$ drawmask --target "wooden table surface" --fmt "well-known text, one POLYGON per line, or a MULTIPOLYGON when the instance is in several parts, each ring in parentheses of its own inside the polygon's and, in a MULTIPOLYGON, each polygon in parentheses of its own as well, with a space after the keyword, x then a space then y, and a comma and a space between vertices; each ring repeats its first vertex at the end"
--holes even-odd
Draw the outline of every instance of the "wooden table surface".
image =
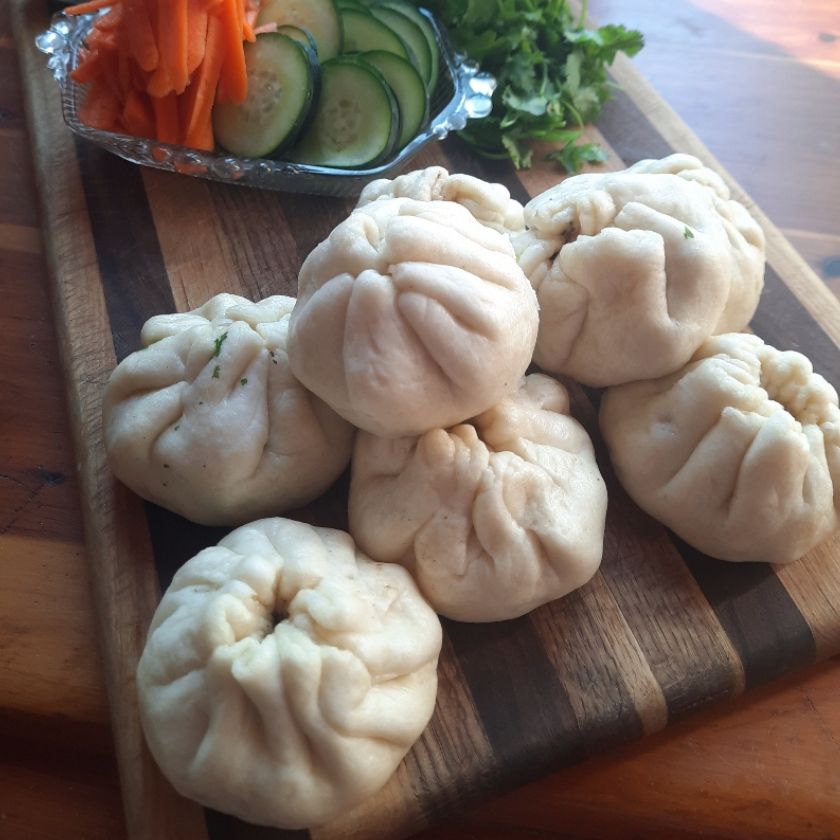
MULTIPOLYGON (((0 301, 0 563, 0 839, 124 838, 119 790, 97 653, 63 383, 51 313, 16 56, 5 2, 0 7, 0 301)), ((597 838, 828 838, 840 835, 840 668, 836 659, 678 724, 658 736, 482 804, 424 837, 597 838)), ((596 18, 641 27, 649 44, 637 60, 639 67, 788 237, 834 292, 840 295, 840 13, 836 0, 745 0, 737 5, 719 0, 659 2, 652 0, 591 0, 590 11, 596 18)))

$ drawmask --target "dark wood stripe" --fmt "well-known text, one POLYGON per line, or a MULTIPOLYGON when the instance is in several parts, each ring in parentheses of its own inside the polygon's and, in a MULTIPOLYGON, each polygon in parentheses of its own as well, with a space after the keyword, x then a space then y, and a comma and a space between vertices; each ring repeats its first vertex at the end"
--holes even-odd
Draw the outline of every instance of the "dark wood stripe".
POLYGON ((140 168, 117 157, 86 141, 76 138, 76 150, 114 343, 118 362, 140 347, 139 334, 142 325, 151 315, 174 312, 175 308, 167 271, 144 188, 140 168))
POLYGON ((469 624, 444 620, 444 626, 493 751, 493 766, 486 769, 493 788, 503 788, 526 782, 557 766, 574 763, 585 758, 585 738, 579 726, 564 686, 547 656, 529 616, 509 621, 489 624, 469 624))
POLYGON ((822 374, 835 388, 840 389, 840 350, 823 330, 773 268, 768 264, 765 271, 765 287, 751 326, 760 337, 777 348, 784 350, 794 350, 802 353, 810 359, 816 371, 822 374))
POLYGON ((210 183, 209 190, 218 221, 230 244, 229 250, 238 275, 246 294, 256 300, 275 294, 297 296, 297 275, 304 254, 291 231, 280 193, 243 188, 232 189, 229 185, 210 183))
POLYGON ((597 123, 598 128, 619 157, 628 165, 643 159, 666 157, 676 151, 652 124, 626 92, 619 87, 612 97, 604 106, 597 123))
POLYGON ((735 693, 739 687, 738 675, 734 674, 724 647, 719 622, 701 594, 692 590, 691 577, 669 539, 665 528, 640 510, 627 495, 617 479, 597 424, 601 391, 583 387, 566 379, 574 414, 585 426, 592 439, 600 469, 608 490, 608 505, 602 573, 663 692, 671 719, 681 717, 700 705, 735 693))
POLYGON ((356 200, 288 193, 278 195, 279 205, 282 209, 292 238, 297 244, 301 263, 316 246, 327 237, 334 227, 346 218, 355 206, 356 200))
POLYGON ((744 666, 746 685, 748 689, 769 681, 791 670, 811 663, 815 660, 816 646, 812 630, 770 565, 762 563, 728 563, 710 558, 672 534, 673 541, 733 643, 744 666))
POLYGON ((284 830, 247 823, 229 815, 205 808, 207 830, 209 840, 308 840, 310 834, 308 830, 284 830))

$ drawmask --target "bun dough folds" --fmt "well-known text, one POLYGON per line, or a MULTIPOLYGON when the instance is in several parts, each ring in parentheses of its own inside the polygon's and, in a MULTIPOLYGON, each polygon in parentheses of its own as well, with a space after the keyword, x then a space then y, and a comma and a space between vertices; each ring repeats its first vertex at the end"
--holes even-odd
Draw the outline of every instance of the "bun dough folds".
POLYGON ((508 190, 501 184, 491 183, 466 174, 451 174, 442 166, 433 166, 401 175, 394 179, 379 179, 368 184, 363 190, 358 201, 358 208, 378 199, 392 197, 404 197, 422 201, 452 201, 465 207, 479 222, 502 233, 520 232, 524 227, 523 207, 519 202, 511 198, 508 190))
POLYGON ((178 571, 155 613, 137 673, 142 723, 150 750, 164 773, 182 795, 252 822, 286 828, 303 828, 325 822, 377 791, 387 780, 429 721, 435 704, 441 628, 436 615, 423 600, 407 572, 399 566, 374 563, 356 550, 348 534, 282 519, 268 519, 237 529, 215 546, 199 553, 178 571))
POLYGON ((306 259, 299 275, 299 295, 290 324, 289 359, 295 376, 354 425, 383 437, 418 434, 433 428, 452 425, 486 410, 513 391, 531 359, 539 321, 535 294, 517 264, 508 238, 478 223, 466 208, 450 201, 420 201, 404 198, 383 198, 354 211, 306 259))
POLYGON ((596 571, 601 561, 607 495, 587 433, 569 414, 568 394, 558 382, 537 373, 523 380, 517 393, 465 425, 433 430, 418 438, 384 439, 360 432, 355 448, 350 496, 350 529, 361 548, 379 560, 404 564, 414 575, 422 592, 437 611, 456 620, 493 621, 516 617, 585 584, 596 571))
POLYGON ((729 198, 729 190, 718 175, 689 155, 677 154, 661 160, 644 160, 621 172, 573 176, 533 199, 525 208, 526 231, 513 237, 521 265, 537 292, 541 310, 540 328, 534 359, 544 369, 570 376, 590 386, 607 386, 669 374, 683 365, 710 335, 743 329, 752 317, 763 285, 764 239, 761 229, 741 204, 729 198))
POLYGON ((750 334, 727 334, 706 341, 686 367, 667 377, 608 389, 602 400, 600 425, 620 481, 637 504, 699 550, 723 560, 784 563, 796 560, 840 527, 840 416, 837 393, 801 353, 779 351, 750 334))
POLYGON ((147 348, 129 355, 114 371, 107 386, 104 401, 104 432, 109 461, 116 477, 141 496, 201 524, 234 524, 290 509, 319 496, 338 476, 348 464, 354 429, 319 399, 308 392, 290 373, 286 352, 287 325, 295 299, 275 295, 256 304, 235 295, 221 294, 192 312, 154 317, 143 327, 142 340, 147 348))

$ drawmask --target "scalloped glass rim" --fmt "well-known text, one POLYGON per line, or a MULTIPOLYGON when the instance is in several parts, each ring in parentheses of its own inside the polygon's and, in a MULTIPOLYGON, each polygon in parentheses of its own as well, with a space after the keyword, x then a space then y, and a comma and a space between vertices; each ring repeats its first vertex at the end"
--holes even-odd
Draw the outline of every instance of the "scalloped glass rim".
POLYGON ((36 37, 36 46, 49 56, 48 66, 61 87, 63 118, 74 133, 133 163, 173 172, 222 182, 284 191, 336 196, 350 196, 358 194, 366 183, 376 178, 387 177, 401 168, 431 141, 444 139, 449 132, 463 128, 468 119, 488 116, 492 107, 492 95, 496 85, 495 79, 487 73, 479 72, 477 64, 454 51, 445 32, 427 10, 420 9, 434 27, 441 55, 441 70, 438 83, 430 104, 431 117, 427 126, 393 157, 377 166, 365 169, 340 169, 268 159, 246 159, 215 152, 209 153, 143 138, 99 130, 83 124, 78 116, 85 89, 69 77, 76 65, 84 38, 97 15, 68 16, 60 12, 53 17, 50 28, 36 37))

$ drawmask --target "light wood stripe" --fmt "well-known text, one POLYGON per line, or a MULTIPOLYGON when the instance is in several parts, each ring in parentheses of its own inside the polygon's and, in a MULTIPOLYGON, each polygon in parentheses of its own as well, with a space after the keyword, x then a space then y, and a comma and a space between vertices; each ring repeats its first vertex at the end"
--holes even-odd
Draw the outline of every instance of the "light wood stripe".
MULTIPOLYGON (((579 721, 596 731, 603 729, 606 741, 623 740, 631 735, 632 729, 617 735, 615 726, 631 711, 638 716, 642 734, 650 734, 663 728, 668 721, 668 709, 662 689, 600 571, 586 586, 566 598, 554 602, 533 614, 534 624, 550 658, 569 690, 569 696, 579 721), (615 709, 615 701, 626 692, 632 703, 632 710, 615 709), (616 681, 620 681, 622 689, 615 691, 616 681)), ((598 742, 594 739, 589 751, 597 750, 598 742)))
POLYGON ((230 251, 230 244, 222 229, 219 217, 214 211, 208 182, 148 169, 143 171, 143 179, 159 242, 166 264, 177 312, 194 309, 214 295, 224 292, 244 295, 246 291, 237 274, 230 251), (199 223, 193 226, 190 236, 183 236, 180 217, 185 203, 190 207, 199 223))
POLYGON ((823 658, 835 654, 840 648, 840 622, 838 618, 838 606, 840 602, 840 532, 814 548, 806 557, 794 564, 777 567, 776 573, 812 629, 816 643, 817 658, 823 658))
POLYGON ((0 250, 4 250, 32 254, 41 254, 43 249, 41 232, 39 228, 13 224, 0 224, 0 250))

